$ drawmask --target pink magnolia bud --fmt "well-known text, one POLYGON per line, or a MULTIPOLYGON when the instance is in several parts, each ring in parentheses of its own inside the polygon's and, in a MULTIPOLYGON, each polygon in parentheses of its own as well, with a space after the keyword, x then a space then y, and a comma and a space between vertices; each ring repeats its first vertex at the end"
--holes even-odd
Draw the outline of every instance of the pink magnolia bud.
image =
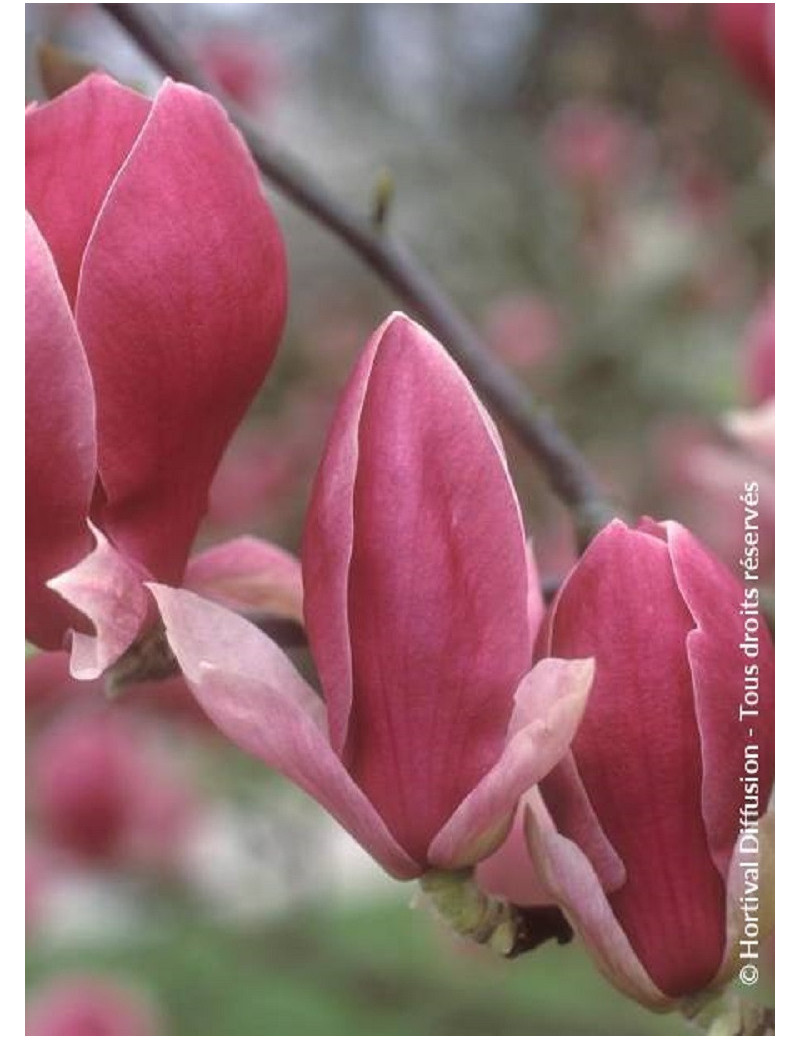
MULTIPOLYGON (((194 536, 205 510, 209 484, 225 447, 273 360, 285 314, 286 268, 281 236, 246 148, 216 101, 192 88, 166 80, 153 101, 95 73, 49 103, 29 106, 26 116, 26 627, 28 638, 42 647, 58 649, 70 627, 86 632, 86 622, 46 585, 52 579, 63 596, 96 624, 101 661, 83 670, 96 674, 134 641, 150 602, 140 586, 144 577, 180 583, 194 536), (86 520, 92 521, 97 549, 90 555, 92 539, 86 520)), ((85 640, 79 656, 90 656, 85 640)))
POLYGON ((116 714, 106 713, 75 716, 56 723, 35 742, 30 752, 30 805, 50 840, 81 859, 102 863, 125 863, 150 867, 169 867, 180 848, 193 814, 192 798, 163 761, 141 745, 142 733, 116 714))
MULTIPOLYGON (((673 522, 642 520, 635 529, 615 520, 597 536, 561 588, 540 633, 539 654, 594 655, 597 676, 582 723, 568 754, 539 787, 549 814, 533 809, 528 819, 530 849, 540 879, 552 900, 561 904, 605 974, 620 990, 656 1008, 726 981, 736 967, 746 920, 739 900, 753 875, 745 873, 743 861, 753 861, 756 838, 740 838, 740 827, 754 831, 767 808, 773 783, 774 663, 770 634, 756 612, 758 583, 742 573, 737 581, 686 529, 673 522)), ((769 933, 768 821, 762 819, 761 928, 769 933)))
POLYGON ((93 1036, 97 1035, 130 1036, 159 1035, 165 1031, 149 1002, 141 994, 97 976, 69 976, 55 979, 35 994, 28 1004, 26 1015, 26 1036, 93 1036))
POLYGON ((775 81, 775 3, 720 3, 711 5, 711 32, 716 42, 763 101, 774 107, 775 81))
POLYGON ((305 624, 325 698, 322 702, 275 644, 242 618, 185 591, 153 586, 172 649, 200 703, 228 738, 296 782, 328 809, 391 874, 408 879, 431 869, 468 867, 490 853, 505 837, 519 797, 550 770, 565 751, 579 721, 592 676, 591 661, 543 659, 531 672, 532 620, 540 616, 538 590, 531 594, 530 575, 536 572, 526 547, 519 506, 496 429, 455 364, 424 328, 395 313, 371 337, 348 382, 332 424, 309 507, 302 550, 305 624))

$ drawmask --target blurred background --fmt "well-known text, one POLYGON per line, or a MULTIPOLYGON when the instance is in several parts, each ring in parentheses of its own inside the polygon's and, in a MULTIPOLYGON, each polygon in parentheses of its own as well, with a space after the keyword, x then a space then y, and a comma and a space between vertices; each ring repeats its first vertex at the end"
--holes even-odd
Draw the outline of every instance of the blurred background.
MULTIPOLYGON (((745 479, 761 483, 765 578, 772 570, 774 394, 773 173, 774 4, 217 4, 158 4, 158 12, 220 84, 338 196, 367 215, 381 186, 393 186, 388 227, 408 243, 509 365, 579 443, 623 510, 682 520, 735 568, 743 529, 738 495, 745 479)), ((687 1031, 678 1018, 651 1015, 620 998, 592 969, 577 945, 546 947, 509 965, 453 942, 412 901, 413 887, 392 882, 306 797, 226 744, 201 717, 179 679, 140 687, 110 705, 99 685, 70 682, 63 654, 33 654, 27 664, 29 830, 26 878, 29 1033, 73 1035, 477 1034, 676 1035, 687 1031)), ((380 282, 338 243, 268 189, 286 237, 291 272, 289 320, 277 363, 219 470, 200 545, 249 531, 297 551, 308 492, 337 394, 369 333, 398 304, 380 282)), ((45 40, 149 92, 161 79, 110 18, 90 4, 27 4, 27 97, 46 97, 34 52, 45 40)), ((576 558, 568 517, 508 433, 511 466, 543 576, 558 579, 576 558)))

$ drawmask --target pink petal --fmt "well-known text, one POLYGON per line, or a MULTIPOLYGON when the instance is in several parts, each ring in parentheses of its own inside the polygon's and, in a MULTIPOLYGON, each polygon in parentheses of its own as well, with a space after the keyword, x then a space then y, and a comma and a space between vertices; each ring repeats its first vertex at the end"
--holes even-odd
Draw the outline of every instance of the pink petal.
POLYGON ((563 661, 548 659, 538 663, 522 680, 517 691, 513 717, 509 729, 511 736, 498 762, 466 797, 433 840, 428 853, 428 861, 439 868, 456 869, 473 864, 497 848, 506 836, 518 801, 530 788, 548 774, 565 753, 580 723, 592 683, 594 669, 592 660, 563 661))
POLYGON ((257 757, 296 783, 331 813, 388 872, 403 879, 417 876, 423 871, 396 842, 376 811, 352 780, 331 747, 324 729, 324 706, 279 648, 248 621, 189 592, 151 585, 165 624, 170 644, 195 695, 213 722, 241 749, 257 757))
MULTIPOLYGON (((432 839, 466 795, 499 758, 517 684, 531 662, 531 640, 527 614, 528 586, 524 539, 519 508, 496 437, 465 378, 437 342, 425 330, 398 313, 383 327, 368 374, 357 369, 356 382, 367 381, 360 413, 347 402, 348 439, 358 423, 358 453, 352 483, 342 489, 352 506, 352 525, 328 533, 341 541, 339 562, 353 546, 347 574, 348 609, 354 692, 345 760, 350 771, 406 849, 422 861, 432 839)), ((307 597, 327 574, 318 568, 304 575, 307 597)), ((334 451, 342 434, 340 426, 333 434, 334 451)))
POLYGON ((162 580, 179 581, 199 522, 206 509, 208 486, 225 446, 269 368, 283 323, 286 288, 285 262, 280 232, 262 195, 254 164, 218 103, 192 88, 167 81, 154 101, 146 123, 108 195, 86 247, 76 307, 77 322, 88 356, 97 392, 99 468, 106 500, 98 518, 116 544, 162 580))
POLYGON ((746 615, 742 615, 744 590, 758 585, 738 580, 681 525, 671 521, 664 525, 678 585, 697 625, 687 638, 702 752, 702 808, 712 857, 722 878, 726 879, 739 828, 739 813, 743 799, 742 776, 744 748, 747 744, 759 746, 759 815, 766 810, 774 779, 774 650, 767 627, 757 614, 749 614, 757 624, 758 655, 747 659, 738 648, 743 639, 746 615), (740 720, 739 707, 744 695, 744 667, 751 664, 757 665, 757 714, 740 720), (731 753, 734 748, 741 748, 742 755, 731 753))
POLYGON ((74 678, 84 680, 96 679, 120 657, 136 639, 150 610, 149 601, 142 583, 148 576, 136 563, 117 551, 100 531, 89 523, 96 540, 96 548, 73 568, 52 579, 48 585, 88 618, 94 626, 96 634, 91 636, 75 631, 72 635, 70 670, 74 678))
POLYGON ((544 617, 546 609, 542 594, 540 577, 533 544, 533 539, 529 538, 526 542, 526 556, 528 572, 528 612, 529 624, 533 642, 534 644, 544 617))
POLYGON ((589 862, 578 846, 568 839, 557 833, 543 806, 535 805, 526 809, 526 826, 529 849, 540 882, 552 901, 561 906, 573 927, 584 943, 599 969, 619 990, 643 1004, 657 1010, 665 1007, 670 1001, 653 983, 633 950, 614 913, 589 862))
POLYGON ((360 417, 377 349, 394 315, 378 328, 366 345, 345 388, 330 427, 323 457, 315 479, 303 534, 302 559, 305 622, 316 667, 325 693, 331 744, 338 754, 344 752, 353 694, 352 664, 348 615, 348 587, 353 538, 353 497, 359 449, 358 440, 360 417))
POLYGON ((507 837, 501 846, 487 858, 481 861, 476 868, 476 880, 480 888, 489 894, 521 907, 543 906, 551 902, 549 894, 541 883, 530 856, 524 826, 525 808, 529 801, 540 797, 537 789, 533 788, 520 801, 507 837))
POLYGON ((117 83, 105 74, 94 73, 49 103, 38 105, 26 112, 26 204, 51 248, 70 306, 74 305, 84 249, 106 194, 136 139, 150 109, 150 100, 117 83))
MULTIPOLYGON (((559 592, 552 609, 552 632, 549 653, 562 657, 595 655, 597 672, 591 698, 571 751, 602 830, 625 866, 627 882, 608 896, 610 904, 647 971, 662 991, 670 995, 696 991, 714 977, 721 958, 724 933, 724 884, 710 857, 701 808, 702 758, 686 639, 695 623, 677 586, 664 529, 635 531, 616 520, 596 537, 559 592)), ((560 831, 575 842, 581 839, 570 825, 570 813, 550 787, 549 777, 541 791, 560 831)))
POLYGON ((44 586, 47 580, 77 562, 92 548, 85 522, 95 480, 94 395, 87 360, 49 250, 31 216, 26 215, 26 636, 39 646, 59 648, 68 625, 78 622, 73 610, 44 586))
POLYGON ((301 565, 298 559, 278 546, 254 537, 244 536, 213 547, 192 557, 188 563, 184 587, 240 612, 265 612, 294 619, 303 624, 303 594, 301 565))

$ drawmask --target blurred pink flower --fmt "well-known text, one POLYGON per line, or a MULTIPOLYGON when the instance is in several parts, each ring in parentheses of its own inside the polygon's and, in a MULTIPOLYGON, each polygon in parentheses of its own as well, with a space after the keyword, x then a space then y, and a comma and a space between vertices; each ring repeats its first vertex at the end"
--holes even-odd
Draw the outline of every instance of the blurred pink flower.
POLYGON ((243 33, 217 30, 194 45, 195 56, 201 67, 209 77, 226 94, 245 109, 262 117, 272 109, 278 94, 282 76, 275 54, 261 41, 257 41, 243 33))
POLYGON ((115 712, 108 710, 74 714, 56 722, 36 739, 29 751, 30 794, 29 804, 43 833, 53 845, 82 860, 110 865, 127 865, 151 869, 168 869, 175 863, 195 814, 196 798, 146 739, 146 731, 115 712))
POLYGON ((206 503, 209 483, 229 439, 271 365, 283 324, 286 302, 286 268, 281 236, 244 143, 216 101, 188 86, 166 81, 152 101, 100 74, 93 74, 49 103, 30 105, 26 116, 26 634, 39 647, 59 650, 71 628, 74 674, 91 679, 115 661, 137 637, 151 606, 141 582, 151 577, 179 583, 206 503))
POLYGON ((762 581, 770 582, 774 569, 775 478, 773 464, 747 448, 744 440, 724 439, 719 431, 698 424, 671 424, 657 432, 654 443, 655 464, 660 476, 661 490, 672 498, 675 512, 732 568, 737 568, 743 545, 743 521, 739 497, 745 484, 755 480, 759 486, 760 537, 762 581))
POLYGON ((90 975, 56 976, 35 992, 28 1002, 26 1012, 26 1036, 94 1036, 98 1035, 127 1036, 164 1035, 165 1030, 149 1000, 137 991, 100 976, 90 975))
POLYGON ((551 117, 544 131, 543 142, 545 160, 554 175, 577 190, 594 191, 618 188, 641 168, 645 155, 646 138, 643 131, 631 118, 609 107, 593 102, 584 101, 565 104, 551 117))
POLYGON ((548 360, 558 353, 563 343, 560 318, 557 309, 542 295, 530 291, 503 295, 495 300, 487 310, 484 318, 487 342, 496 353, 510 364, 521 367, 534 366, 548 360))
POLYGON ((774 108, 775 83, 775 3, 718 3, 709 6, 710 14, 710 26, 713 39, 763 101, 774 108))
POLYGON ((152 585, 172 648, 200 703, 229 739, 293 780, 321 803, 394 876, 411 879, 432 868, 458 868, 477 862, 502 843, 518 800, 563 754, 579 721, 591 681, 591 661, 547 659, 531 672, 532 618, 539 614, 535 566, 526 547, 520 511, 497 432, 466 380, 442 348, 422 327, 397 313, 381 325, 364 349, 340 400, 314 486, 303 538, 304 612, 310 647, 324 693, 324 703, 275 644, 243 619, 185 591, 152 585))

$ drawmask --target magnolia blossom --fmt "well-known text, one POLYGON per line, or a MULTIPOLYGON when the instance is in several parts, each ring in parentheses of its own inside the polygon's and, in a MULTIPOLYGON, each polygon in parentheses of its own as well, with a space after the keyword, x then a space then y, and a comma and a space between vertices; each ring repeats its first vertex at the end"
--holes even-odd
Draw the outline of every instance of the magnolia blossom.
POLYGON ((401 314, 391 316, 370 339, 346 387, 331 428, 307 515, 302 552, 305 624, 324 695, 324 704, 275 644, 245 620, 186 591, 153 585, 170 644, 192 689, 211 718, 236 744, 286 775, 314 797, 394 876, 410 879, 432 868, 465 868, 489 854, 504 838, 520 796, 552 768, 566 750, 580 719, 592 677, 592 661, 544 659, 531 671, 531 617, 538 611, 538 592, 530 593, 530 562, 519 508, 497 432, 462 374, 430 334, 401 314))
POLYGON ((87 679, 97 676, 135 640, 151 608, 143 580, 183 581, 189 550, 205 510, 209 484, 226 445, 271 364, 284 321, 287 272, 281 236, 243 142, 216 101, 190 87, 166 81, 152 101, 96 73, 51 102, 29 107, 26 118, 26 630, 28 638, 43 648, 60 649, 70 628, 77 630, 73 642, 73 673, 87 679))
POLYGON ((765 817, 773 783, 774 667, 771 639, 757 612, 757 583, 733 577, 684 527, 645 519, 632 529, 615 520, 596 537, 560 590, 541 629, 538 653, 595 657, 597 674, 584 718, 568 754, 540 786, 543 803, 532 803, 528 815, 529 848, 546 900, 560 904, 603 971, 623 992, 655 1008, 725 982, 735 969, 746 919, 739 901, 748 879, 740 860, 756 858, 752 838, 740 846, 740 827, 761 829, 761 928, 769 930, 770 819, 765 817), (744 759, 757 756, 756 784, 753 770, 744 759))

